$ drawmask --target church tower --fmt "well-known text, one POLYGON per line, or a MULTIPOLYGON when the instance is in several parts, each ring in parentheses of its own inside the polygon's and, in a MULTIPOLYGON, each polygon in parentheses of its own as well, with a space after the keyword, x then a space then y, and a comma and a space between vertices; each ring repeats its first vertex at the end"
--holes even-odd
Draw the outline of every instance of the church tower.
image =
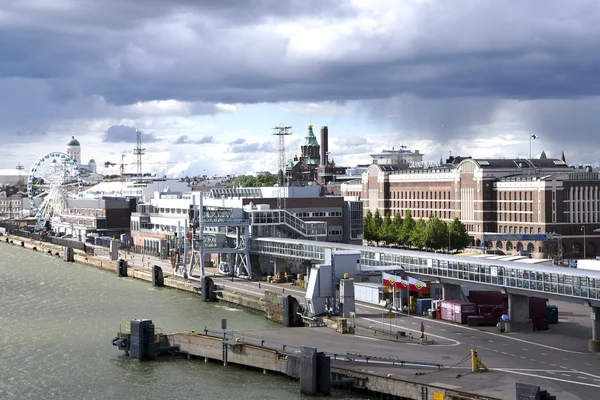
POLYGON ((313 131, 313 127, 312 123, 309 123, 308 128, 308 133, 301 148, 301 154, 302 160, 305 164, 310 165, 319 165, 320 161, 320 147, 315 136, 313 131))

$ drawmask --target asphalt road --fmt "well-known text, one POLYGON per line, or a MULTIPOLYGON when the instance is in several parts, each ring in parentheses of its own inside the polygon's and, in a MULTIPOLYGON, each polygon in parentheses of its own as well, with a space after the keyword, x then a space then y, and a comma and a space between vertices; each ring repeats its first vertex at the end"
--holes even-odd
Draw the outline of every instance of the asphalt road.
MULTIPOLYGON (((537 384, 563 399, 586 399, 595 398, 600 387, 600 356, 584 351, 588 344, 579 337, 570 337, 567 332, 502 334, 490 329, 480 329, 419 316, 400 314, 389 320, 385 308, 358 302, 356 308, 357 317, 355 323, 362 326, 371 326, 384 331, 397 330, 411 331, 417 339, 420 334, 421 321, 425 323, 425 335, 436 342, 432 345, 408 344, 379 340, 368 337, 357 337, 336 334, 329 328, 300 328, 312 330, 310 334, 292 335, 297 328, 255 333, 268 337, 272 340, 291 345, 318 345, 320 350, 345 354, 351 349, 355 353, 376 356, 390 356, 409 361, 418 361, 452 366, 469 356, 471 349, 476 349, 483 362, 494 371, 491 375, 475 374, 460 382, 473 381, 470 386, 484 385, 483 391, 501 382, 501 390, 510 399, 514 398, 514 383, 507 388, 507 383, 516 381, 537 384), (498 373, 502 373, 503 378, 499 379, 498 373), (582 351, 574 350, 579 347, 582 351)), ((217 278, 216 282, 227 290, 263 296, 265 290, 280 291, 297 296, 302 304, 305 290, 285 284, 268 284, 261 281, 260 290, 257 282, 238 280, 232 281, 228 278, 217 278)), ((456 371, 470 371, 470 359, 453 369, 450 379, 455 381, 456 371)), ((581 313, 585 314, 587 310, 581 305, 581 313)), ((464 390, 470 391, 467 385, 464 390)))

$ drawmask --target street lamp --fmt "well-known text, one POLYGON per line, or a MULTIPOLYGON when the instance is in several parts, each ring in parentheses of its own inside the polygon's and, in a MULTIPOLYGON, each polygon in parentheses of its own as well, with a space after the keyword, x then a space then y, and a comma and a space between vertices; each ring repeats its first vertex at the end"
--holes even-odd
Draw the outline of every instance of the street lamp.
POLYGON ((585 261, 586 257, 586 235, 585 226, 582 226, 581 229, 583 232, 583 258, 585 261))

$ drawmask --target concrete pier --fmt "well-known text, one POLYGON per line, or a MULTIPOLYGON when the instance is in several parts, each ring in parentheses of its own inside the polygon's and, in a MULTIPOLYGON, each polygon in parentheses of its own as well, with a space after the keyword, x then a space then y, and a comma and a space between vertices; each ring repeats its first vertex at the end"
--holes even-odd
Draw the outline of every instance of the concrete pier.
POLYGON ((591 352, 600 352, 600 307, 591 307, 590 317, 592 321, 592 338, 588 342, 588 350, 591 352))
POLYGON ((506 332, 533 332, 533 324, 530 319, 529 312, 529 297, 524 295, 510 294, 508 296, 508 303, 509 321, 506 325, 506 332))
POLYGON ((460 285, 453 284, 443 283, 442 288, 442 296, 443 300, 461 300, 461 292, 462 290, 460 285))

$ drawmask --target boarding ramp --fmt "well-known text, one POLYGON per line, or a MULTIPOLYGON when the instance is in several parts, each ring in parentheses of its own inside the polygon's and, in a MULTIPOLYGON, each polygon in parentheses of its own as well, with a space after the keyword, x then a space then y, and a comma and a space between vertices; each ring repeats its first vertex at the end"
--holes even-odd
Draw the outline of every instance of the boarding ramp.
POLYGON ((314 264, 322 264, 325 259, 325 250, 337 251, 350 250, 360 252, 360 266, 372 266, 387 267, 391 270, 402 270, 417 277, 436 280, 444 283, 476 285, 511 293, 534 297, 542 297, 587 304, 591 306, 600 306, 600 271, 580 271, 576 269, 549 265, 538 265, 515 261, 507 261, 415 251, 327 242, 273 238, 252 238, 251 243, 251 253, 293 260, 307 260, 314 264))

